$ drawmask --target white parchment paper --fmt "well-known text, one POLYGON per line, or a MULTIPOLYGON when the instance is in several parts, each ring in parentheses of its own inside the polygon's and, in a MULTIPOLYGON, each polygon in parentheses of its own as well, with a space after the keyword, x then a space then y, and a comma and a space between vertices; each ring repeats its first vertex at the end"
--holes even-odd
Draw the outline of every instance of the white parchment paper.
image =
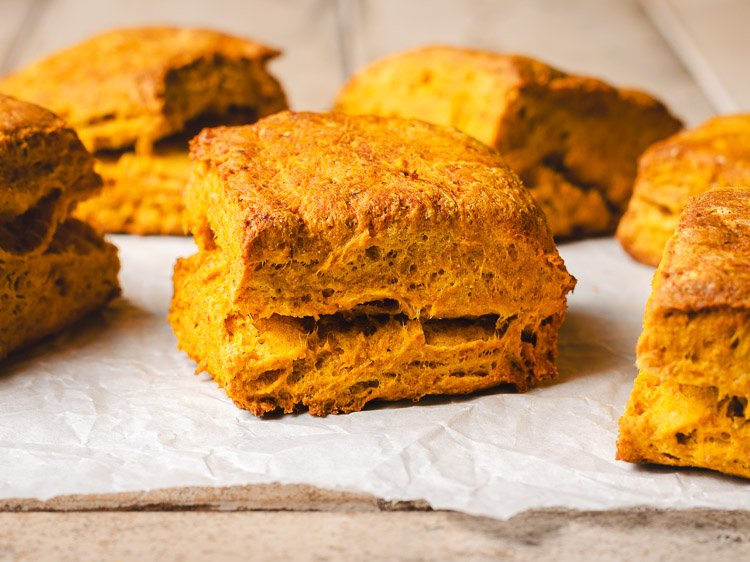
POLYGON ((489 392, 469 397, 427 398, 418 404, 400 403, 370 407, 364 412, 320 418, 302 414, 260 419, 236 407, 207 375, 193 376, 195 365, 178 351, 166 317, 172 290, 171 273, 175 258, 195 251, 189 238, 112 237, 121 250, 123 298, 78 326, 0 364, 0 497, 48 498, 60 494, 121 492, 190 485, 222 486, 263 482, 306 483, 326 488, 370 493, 386 499, 426 499, 432 506, 504 518, 529 508, 556 506, 591 509, 631 506, 749 508, 749 482, 705 471, 639 467, 614 460, 618 421, 636 376, 634 348, 654 270, 631 261, 613 239, 586 241, 560 247, 569 270, 579 279, 559 340, 559 380, 524 394, 489 392))

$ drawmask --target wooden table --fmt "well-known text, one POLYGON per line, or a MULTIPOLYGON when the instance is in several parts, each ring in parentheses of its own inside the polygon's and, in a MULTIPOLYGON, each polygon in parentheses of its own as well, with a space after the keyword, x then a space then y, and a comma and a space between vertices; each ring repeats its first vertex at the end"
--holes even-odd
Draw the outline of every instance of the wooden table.
MULTIPOLYGON (((285 55, 272 66, 285 86, 293 109, 324 110, 349 73, 379 56, 421 44, 441 42, 529 54, 570 70, 599 76, 616 84, 637 87, 655 93, 691 126, 718 112, 750 111, 750 78, 746 61, 750 53, 750 3, 745 0, 289 0, 213 0, 209 3, 180 0, 0 0, 0 73, 8 72, 38 57, 107 28, 148 23, 168 23, 210 26, 253 37, 283 49, 285 55)), ((548 509, 525 512, 507 521, 436 511, 421 502, 388 502, 366 495, 327 491, 305 486, 260 485, 228 488, 186 488, 104 496, 68 496, 44 502, 28 499, 0 501, 0 560, 103 559, 125 560, 227 558, 331 560, 361 558, 397 560, 430 559, 660 559, 733 560, 750 556, 750 512, 630 510, 587 512, 548 509)))

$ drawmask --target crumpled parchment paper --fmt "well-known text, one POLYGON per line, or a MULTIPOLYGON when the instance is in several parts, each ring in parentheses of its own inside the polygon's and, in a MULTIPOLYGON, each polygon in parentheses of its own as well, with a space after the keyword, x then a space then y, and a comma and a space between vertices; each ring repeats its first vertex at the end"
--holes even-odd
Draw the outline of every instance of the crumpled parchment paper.
POLYGON ((0 497, 47 499, 55 495, 133 491, 189 485, 222 486, 263 482, 304 483, 326 488, 369 493, 387 499, 426 499, 433 507, 504 518, 527 509, 554 506, 587 509, 604 509, 624 506, 746 508, 750 505, 748 481, 704 471, 635 466, 614 460, 618 423, 636 376, 634 349, 654 270, 631 261, 612 238, 586 241, 559 247, 569 269, 579 280, 560 334, 558 365, 562 376, 555 382, 523 394, 490 391, 467 397, 432 397, 417 403, 380 404, 357 413, 320 418, 302 414, 259 419, 235 407, 207 374, 193 376, 195 365, 178 349, 166 317, 171 295, 171 270, 176 257, 195 252, 189 238, 114 236, 122 261, 123 298, 70 330, 0 364, 0 497))

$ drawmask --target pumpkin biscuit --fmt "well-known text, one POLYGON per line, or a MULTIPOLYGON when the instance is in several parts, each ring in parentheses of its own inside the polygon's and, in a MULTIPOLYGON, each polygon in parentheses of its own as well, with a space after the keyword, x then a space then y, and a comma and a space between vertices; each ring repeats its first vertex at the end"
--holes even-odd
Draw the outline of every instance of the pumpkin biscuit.
POLYGON ((665 245, 674 232, 681 212, 689 199, 715 187, 750 186, 750 114, 715 117, 694 129, 677 134, 650 147, 639 160, 639 170, 632 198, 617 230, 617 237, 625 250, 638 261, 655 266, 659 264, 665 245))
POLYGON ((106 242, 88 225, 68 216, 76 202, 96 192, 101 186, 101 180, 93 170, 94 162, 73 131, 52 113, 35 105, 0 95, 0 262, 0 360, 7 355, 71 324, 88 313, 102 306, 119 293, 117 277, 119 266, 116 248, 106 242))
POLYGON ((117 277, 119 269, 119 262, 116 248, 105 241, 88 225, 75 219, 68 219, 56 231, 50 244, 42 254, 23 257, 13 257, 1 261, 3 268, 0 277, 0 297, 3 313, 0 317, 0 360, 9 353, 28 346, 48 335, 59 331, 71 325, 88 314, 102 307, 120 293, 117 277))
POLYGON ((646 308, 643 331, 637 346, 638 378, 620 425, 617 458, 621 460, 707 468, 750 478, 750 412, 746 409, 750 395, 750 257, 750 188, 718 188, 689 200, 682 214, 674 236, 669 241, 654 279, 652 293, 646 308))
POLYGON ((94 160, 78 139, 75 132, 54 114, 40 107, 0 94, 0 259, 43 253, 49 244, 58 225, 65 220, 77 202, 99 192, 102 181, 94 171, 94 160))
POLYGON ((340 92, 334 106, 334 110, 348 113, 411 117, 458 128, 501 152, 510 166, 522 179, 546 214, 555 238, 566 239, 613 233, 631 195, 638 156, 651 144, 678 131, 682 125, 659 101, 642 92, 614 88, 600 80, 569 74, 527 57, 442 46, 431 46, 395 55, 376 62, 357 73, 340 92))
POLYGON ((258 415, 278 409, 288 412, 303 405, 316 414, 355 411, 371 399, 414 399, 433 393, 463 393, 507 382, 523 390, 538 381, 555 377, 556 335, 574 279, 565 271, 540 208, 497 153, 459 131, 414 120, 345 115, 284 112, 244 127, 206 129, 190 143, 194 169, 186 195, 186 216, 200 253, 178 264, 170 319, 181 348, 214 377, 236 403, 258 415))

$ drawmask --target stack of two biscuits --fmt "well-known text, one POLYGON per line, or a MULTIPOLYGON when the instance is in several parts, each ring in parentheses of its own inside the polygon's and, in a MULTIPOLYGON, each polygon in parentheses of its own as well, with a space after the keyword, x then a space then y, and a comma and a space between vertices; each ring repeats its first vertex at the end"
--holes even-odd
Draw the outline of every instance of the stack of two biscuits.
POLYGON ((94 171, 94 161, 78 139, 77 134, 50 111, 0 94, 0 238, 0 302, 3 313, 0 317, 0 358, 65 327, 104 304, 119 293, 117 277, 119 266, 116 248, 106 242, 89 226, 68 216, 76 204, 99 191, 102 181, 94 171))
POLYGON ((459 131, 408 119, 283 112, 245 127, 205 129, 191 144, 193 170, 186 194, 186 218, 200 252, 177 263, 170 320, 182 350, 213 376, 237 405, 260 415, 279 409, 287 413, 304 406, 315 414, 357 411, 369 400, 418 399, 427 394, 456 394, 508 383, 521 390, 538 381, 554 377, 557 333, 574 282, 559 257, 542 211, 497 153, 459 131))

